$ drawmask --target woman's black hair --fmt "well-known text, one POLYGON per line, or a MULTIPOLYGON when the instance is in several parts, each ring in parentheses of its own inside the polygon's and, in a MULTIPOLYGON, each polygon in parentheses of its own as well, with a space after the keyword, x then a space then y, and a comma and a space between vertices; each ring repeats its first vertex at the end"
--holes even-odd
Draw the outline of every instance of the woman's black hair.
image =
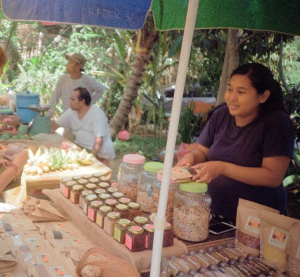
POLYGON ((247 75, 252 83, 252 85, 257 91, 259 95, 263 94, 266 90, 270 90, 270 95, 266 102, 260 104, 259 112, 263 113, 267 113, 272 111, 277 110, 285 111, 283 99, 283 93, 280 84, 275 80, 273 75, 269 68, 261 64, 257 63, 249 63, 238 67, 232 72, 231 77, 235 75, 247 75))
POLYGON ((84 88, 80 87, 78 87, 74 89, 74 91, 78 91, 79 92, 78 95, 78 100, 80 101, 84 100, 86 105, 89 106, 91 102, 91 96, 88 90, 84 88))

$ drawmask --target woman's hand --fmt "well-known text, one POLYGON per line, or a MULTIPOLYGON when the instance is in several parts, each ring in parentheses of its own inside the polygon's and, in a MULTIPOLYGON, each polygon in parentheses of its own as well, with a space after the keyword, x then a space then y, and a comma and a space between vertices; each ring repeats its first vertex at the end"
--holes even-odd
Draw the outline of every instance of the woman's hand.
POLYGON ((217 161, 211 161, 209 162, 201 163, 194 166, 192 167, 199 173, 193 177, 193 180, 197 182, 208 183, 209 183, 216 178, 221 175, 222 175, 223 169, 223 162, 217 161))
POLYGON ((194 157, 192 153, 187 153, 189 154, 186 154, 183 158, 179 160, 175 166, 175 167, 182 166, 190 166, 194 164, 194 157))
POLYGON ((12 163, 19 167, 20 170, 22 170, 22 169, 27 162, 27 161, 29 157, 28 158, 28 153, 27 149, 23 149, 20 153, 13 155, 12 163))

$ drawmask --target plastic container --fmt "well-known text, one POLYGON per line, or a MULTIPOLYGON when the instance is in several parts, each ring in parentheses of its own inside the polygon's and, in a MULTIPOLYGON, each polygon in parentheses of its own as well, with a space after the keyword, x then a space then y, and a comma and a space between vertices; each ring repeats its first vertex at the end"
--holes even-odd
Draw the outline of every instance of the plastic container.
POLYGON ((174 212, 174 232, 177 237, 184 240, 197 242, 205 240, 208 236, 208 232, 210 213, 211 198, 207 191, 207 183, 201 183, 191 182, 189 183, 181 183, 180 186, 175 195, 174 212))
MULTIPOLYGON (((173 225, 173 216, 174 204, 175 194, 179 187, 179 183, 174 181, 170 180, 169 185, 169 193, 167 202, 166 213, 166 221, 173 225)), ((159 182, 155 182, 152 187, 152 198, 153 202, 152 204, 151 213, 157 213, 159 200, 160 194, 160 189, 162 177, 162 174, 158 173, 157 176, 157 180, 158 178, 159 182)))
POLYGON ((28 90, 27 93, 17 93, 16 96, 16 111, 18 116, 21 117, 21 122, 29 122, 38 115, 38 112, 32 111, 29 108, 30 105, 39 104, 40 100, 39 98, 39 94, 31 93, 28 90))
POLYGON ((163 168, 163 163, 157 162, 146 162, 144 165, 144 170, 140 173, 139 178, 138 184, 137 199, 137 203, 139 203, 141 208, 143 212, 150 213, 151 211, 153 199, 152 201, 152 187, 155 183, 159 182, 157 178, 157 171, 163 168))
POLYGON ((131 199, 131 201, 132 201, 136 202, 137 196, 137 191, 138 185, 139 175, 143 169, 145 161, 145 157, 141 155, 137 154, 126 154, 128 155, 124 155, 123 160, 119 167, 118 176, 118 185, 119 191, 124 193, 125 196, 131 199))

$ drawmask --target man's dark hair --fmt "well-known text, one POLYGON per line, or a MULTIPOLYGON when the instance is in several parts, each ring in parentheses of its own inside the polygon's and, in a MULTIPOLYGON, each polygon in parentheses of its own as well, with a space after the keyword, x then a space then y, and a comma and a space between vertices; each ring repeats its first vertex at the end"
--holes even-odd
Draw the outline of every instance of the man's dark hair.
POLYGON ((91 101, 91 96, 88 90, 84 88, 80 87, 76 88, 75 87, 74 91, 78 91, 79 92, 78 95, 78 100, 80 101, 84 100, 85 104, 88 106, 90 105, 91 101))

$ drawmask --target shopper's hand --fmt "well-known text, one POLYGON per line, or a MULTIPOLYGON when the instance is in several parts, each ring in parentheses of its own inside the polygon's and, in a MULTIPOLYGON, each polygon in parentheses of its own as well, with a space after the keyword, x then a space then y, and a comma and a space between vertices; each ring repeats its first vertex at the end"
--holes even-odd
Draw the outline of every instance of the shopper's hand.
POLYGON ((22 169, 27 162, 27 161, 29 157, 28 158, 28 153, 27 149, 25 149, 20 152, 20 153, 13 155, 12 163, 13 163, 17 166, 18 166, 21 171, 22 169))
POLYGON ((179 160, 175 166, 175 167, 184 166, 188 166, 188 167, 194 164, 194 157, 192 153, 187 153, 189 154, 186 154, 183 158, 179 160))
POLYGON ((217 161, 211 161, 209 162, 201 163, 194 166, 192 167, 199 173, 193 177, 193 180, 197 182, 208 183, 209 183, 216 178, 221 175, 222 175, 223 169, 223 162, 217 161))

